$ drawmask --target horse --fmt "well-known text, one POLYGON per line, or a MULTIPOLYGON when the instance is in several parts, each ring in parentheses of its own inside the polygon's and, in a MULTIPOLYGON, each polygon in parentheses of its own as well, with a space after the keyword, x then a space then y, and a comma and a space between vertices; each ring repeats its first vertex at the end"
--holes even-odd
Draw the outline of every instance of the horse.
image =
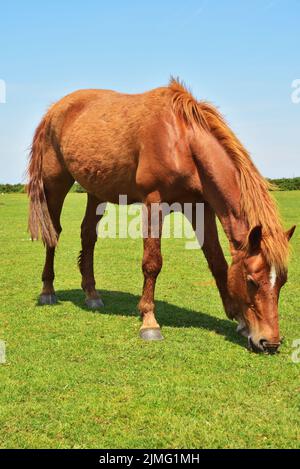
MULTIPOLYGON (((97 211, 97 205, 108 202, 118 203, 120 194, 127 194, 128 204, 140 202, 145 206, 149 234, 143 237, 143 253, 142 268, 144 279, 142 295, 138 306, 142 321, 140 337, 145 340, 162 340, 162 333, 155 316, 154 290, 157 278, 162 267, 161 232, 163 217, 159 219, 159 236, 151 236, 151 208, 154 204, 191 203, 193 208, 199 203, 204 204, 204 241, 202 249, 217 286, 227 317, 238 322, 237 331, 248 338, 249 348, 256 352, 275 353, 280 345, 278 305, 280 290, 287 280, 289 243, 296 226, 285 232, 274 200, 270 193, 270 185, 259 172, 247 151, 216 108, 205 101, 197 101, 182 82, 172 78, 168 85, 138 94, 124 94, 110 90, 92 89, 80 90, 66 96, 49 108, 35 131, 28 164, 29 230, 33 241, 41 236, 46 248, 46 258, 42 276, 43 288, 38 302, 43 305, 57 303, 54 287, 54 254, 61 231, 60 216, 65 197, 76 180, 87 192, 87 207, 81 227, 81 250, 78 261, 88 308, 99 309, 104 305, 96 287, 93 266, 94 247, 97 240, 96 228, 102 216, 97 211), (220 221, 229 243, 232 263, 228 266, 218 238, 216 218, 220 221)), ((196 222, 192 215, 192 227, 196 222)))

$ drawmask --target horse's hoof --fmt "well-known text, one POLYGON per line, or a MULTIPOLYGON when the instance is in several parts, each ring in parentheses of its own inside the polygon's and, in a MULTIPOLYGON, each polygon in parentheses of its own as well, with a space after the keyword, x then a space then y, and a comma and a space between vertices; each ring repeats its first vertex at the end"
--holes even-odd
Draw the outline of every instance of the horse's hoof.
POLYGON ((54 294, 41 294, 39 298, 39 305, 52 305, 57 304, 58 301, 56 295, 54 294))
POLYGON ((85 302, 88 308, 95 309, 99 309, 103 307, 104 305, 104 304, 101 298, 96 298, 92 299, 86 299, 85 302))
POLYGON ((145 329, 141 329, 139 334, 141 339, 145 340, 146 341, 160 341, 164 339, 164 337, 162 336, 160 328, 143 328, 145 329))

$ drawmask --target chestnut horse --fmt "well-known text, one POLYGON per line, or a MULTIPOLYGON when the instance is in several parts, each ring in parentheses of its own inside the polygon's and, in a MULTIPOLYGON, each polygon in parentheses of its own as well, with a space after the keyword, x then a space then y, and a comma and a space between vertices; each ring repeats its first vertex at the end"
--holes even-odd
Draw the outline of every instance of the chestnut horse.
MULTIPOLYGON (((97 204, 107 202, 118 203, 119 194, 127 194, 128 203, 143 202, 147 209, 149 225, 151 229, 151 207, 153 203, 205 203, 205 219, 203 251, 216 282, 227 316, 238 321, 238 331, 247 337, 251 348, 257 351, 275 352, 280 344, 278 302, 280 289, 287 280, 288 244, 295 226, 285 234, 274 202, 269 193, 269 185, 257 170, 245 149, 215 108, 205 102, 197 102, 187 89, 175 79, 169 85, 141 94, 131 95, 105 90, 81 90, 66 96, 49 109, 35 132, 30 159, 28 192, 30 200, 29 228, 33 239, 37 239, 40 232, 46 248, 46 260, 42 277, 43 289, 40 298, 40 304, 54 304, 56 300, 53 284, 54 278, 54 253, 61 231, 60 216, 64 200, 75 179, 85 188, 88 194, 87 208, 81 228, 82 251, 78 259, 87 306, 98 309, 104 304, 94 286, 93 255, 97 237, 96 227, 101 217, 96 214, 97 204), (218 240, 216 215, 220 221, 230 244, 232 263, 229 268, 218 240)), ((139 309, 142 317, 141 337, 147 340, 163 339, 155 315, 154 292, 156 280, 162 266, 160 237, 151 237, 150 232, 144 238, 144 252, 142 264, 144 283, 139 309)))

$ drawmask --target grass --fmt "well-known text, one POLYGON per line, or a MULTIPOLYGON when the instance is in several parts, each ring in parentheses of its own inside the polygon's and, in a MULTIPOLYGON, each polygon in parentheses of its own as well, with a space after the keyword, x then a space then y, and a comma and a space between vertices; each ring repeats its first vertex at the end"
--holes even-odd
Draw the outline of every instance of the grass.
MULTIPOLYGON (((85 206, 85 194, 69 194, 65 205, 62 222, 64 229, 56 259, 56 288, 60 303, 52 307, 37 307, 36 300, 41 287, 40 279, 44 256, 42 243, 31 243, 26 229, 27 203, 25 194, 0 195, 1 285, 0 337, 7 345, 7 363, 0 366, 0 447, 5 448, 234 448, 299 448, 299 378, 300 364, 292 363, 293 340, 300 338, 299 281, 300 229, 296 230, 292 243, 294 248, 288 282, 280 296, 281 332, 286 338, 280 354, 275 356, 256 355, 246 351, 244 339, 235 334, 235 324, 226 319, 215 287, 201 252, 184 250, 184 240, 177 239, 163 240, 164 266, 157 285, 157 315, 166 341, 154 343, 144 343, 137 337, 140 324, 136 309, 142 283, 141 266, 142 240, 106 239, 98 241, 95 258, 95 274, 106 306, 100 314, 85 309, 76 260, 80 247, 79 230, 85 206)), ((287 228, 299 220, 300 191, 276 193, 287 228)), ((227 242, 222 234, 222 243, 228 255, 227 242)))

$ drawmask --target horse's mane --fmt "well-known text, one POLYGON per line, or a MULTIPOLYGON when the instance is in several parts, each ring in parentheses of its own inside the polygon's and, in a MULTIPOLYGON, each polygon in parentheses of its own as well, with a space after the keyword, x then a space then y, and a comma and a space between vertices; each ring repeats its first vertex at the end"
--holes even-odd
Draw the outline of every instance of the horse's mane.
POLYGON ((249 154, 215 107, 208 103, 203 101, 198 102, 182 83, 172 78, 169 85, 172 92, 172 102, 174 111, 189 125, 196 125, 213 134, 233 161, 240 174, 240 181, 241 197, 240 204, 241 214, 247 222, 250 229, 258 225, 262 225, 263 235, 262 250, 269 265, 275 265, 277 273, 286 272, 289 253, 289 244, 282 225, 276 203, 270 193, 271 185, 259 172, 252 161, 249 154))

